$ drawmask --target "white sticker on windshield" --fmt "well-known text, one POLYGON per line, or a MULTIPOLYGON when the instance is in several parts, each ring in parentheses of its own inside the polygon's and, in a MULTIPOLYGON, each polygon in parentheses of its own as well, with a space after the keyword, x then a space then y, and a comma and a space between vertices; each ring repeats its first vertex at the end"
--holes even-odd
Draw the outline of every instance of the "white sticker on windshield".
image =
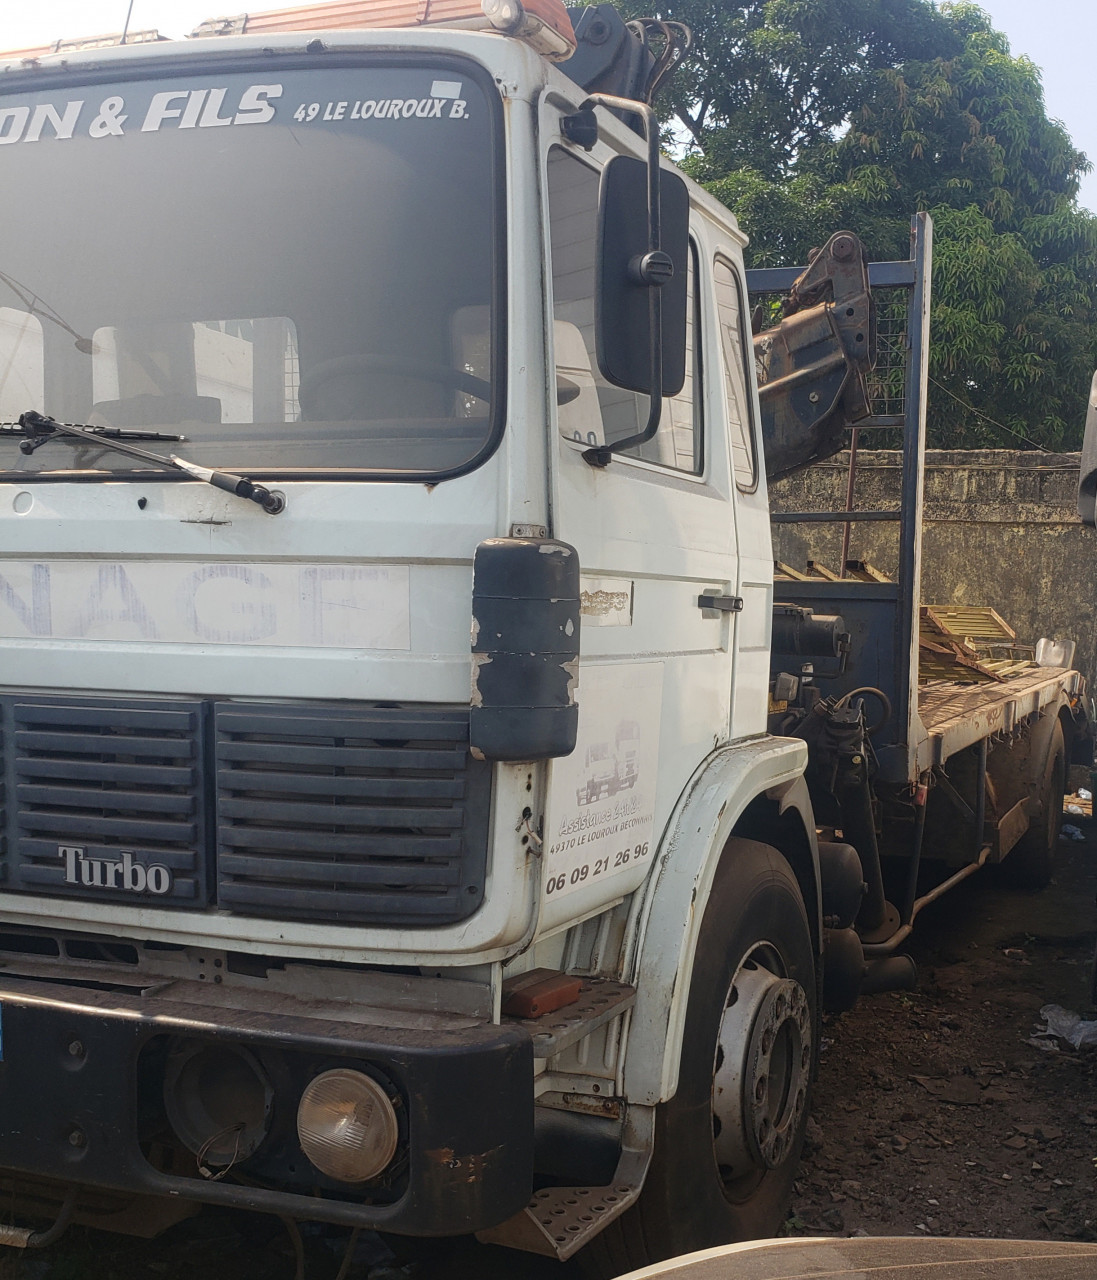
POLYGON ((185 129, 264 124, 275 118, 275 101, 284 93, 282 84, 252 84, 236 95, 226 88, 182 88, 155 94, 144 114, 132 119, 123 96, 111 95, 99 101, 71 100, 62 105, 40 104, 32 110, 28 105, 0 109, 0 146, 85 136, 96 139, 124 136, 127 131, 156 132, 169 128, 185 129))
POLYGON ((315 120, 325 121, 383 119, 393 120, 422 119, 468 119, 467 101, 459 98, 452 99, 434 96, 429 98, 366 99, 353 101, 301 103, 293 113, 293 119, 300 123, 309 123, 315 120))
MULTIPOLYGON (((84 137, 103 139, 130 134, 268 124, 278 118, 279 101, 285 93, 283 84, 250 84, 240 89, 180 86, 154 93, 146 105, 115 93, 100 99, 76 99, 61 103, 0 107, 0 146, 84 137)), ((471 116, 462 81, 433 80, 429 97, 405 97, 286 102, 283 111, 298 123, 379 120, 467 120, 471 116)))

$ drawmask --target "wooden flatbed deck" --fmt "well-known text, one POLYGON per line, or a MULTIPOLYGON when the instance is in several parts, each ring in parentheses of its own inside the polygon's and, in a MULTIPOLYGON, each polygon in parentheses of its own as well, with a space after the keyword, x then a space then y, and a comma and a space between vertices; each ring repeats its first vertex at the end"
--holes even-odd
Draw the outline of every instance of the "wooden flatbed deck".
POLYGON ((1056 698, 1061 688, 1071 693, 1076 691, 1081 678, 1077 672, 1063 668, 1040 668, 1021 673, 1000 683, 965 685, 944 681, 932 681, 918 688, 918 711, 923 727, 933 744, 933 763, 941 764, 956 752, 1000 731, 1009 731, 1018 723, 1056 698))

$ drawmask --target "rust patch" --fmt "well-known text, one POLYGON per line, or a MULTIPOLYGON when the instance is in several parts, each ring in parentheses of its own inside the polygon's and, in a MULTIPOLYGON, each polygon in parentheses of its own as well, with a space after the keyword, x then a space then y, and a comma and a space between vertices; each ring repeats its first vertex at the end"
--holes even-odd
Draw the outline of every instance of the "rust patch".
POLYGON ((473 1152, 457 1154, 451 1147, 429 1149, 424 1152, 425 1159, 430 1163, 450 1171, 469 1184, 478 1183, 493 1161, 503 1149, 499 1147, 493 1148, 485 1152, 473 1152))

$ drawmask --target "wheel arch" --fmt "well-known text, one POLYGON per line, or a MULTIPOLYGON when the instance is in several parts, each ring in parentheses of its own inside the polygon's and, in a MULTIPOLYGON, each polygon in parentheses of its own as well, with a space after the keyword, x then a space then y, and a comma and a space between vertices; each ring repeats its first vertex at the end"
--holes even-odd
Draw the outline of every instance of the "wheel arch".
POLYGON ((637 986, 637 999, 630 1021, 624 1065, 624 1092, 631 1102, 653 1106, 672 1097, 676 1091, 686 1009, 700 928, 718 866, 724 856, 735 856, 727 843, 736 836, 773 844, 789 863, 802 889, 817 957, 822 935, 818 856, 813 815, 803 774, 807 747, 801 740, 768 737, 725 747, 710 757, 686 787, 669 821, 646 890, 627 961, 627 978, 637 986))
POLYGON ((801 776, 795 783, 780 789, 778 796, 765 793, 755 797, 742 813, 731 834, 770 845, 779 851, 790 865, 797 879, 808 915, 814 949, 818 956, 822 951, 821 876, 814 815, 806 784, 801 776))
POLYGON ((1029 793, 1030 815, 1035 817, 1042 809, 1040 793, 1048 765, 1051 747, 1056 727, 1062 727, 1065 755, 1065 764, 1069 765, 1071 744, 1075 729, 1070 713, 1069 701, 1062 691, 1057 699, 1044 707, 1032 730, 1031 745, 1025 779, 1029 793))
POLYGON ((1076 741, 1089 737, 1089 726, 1084 720, 1080 726, 1070 699, 1064 692, 1058 703, 1057 716, 1063 732, 1065 752, 1065 762, 1068 772, 1072 764, 1081 763, 1088 767, 1093 763, 1091 759, 1076 760, 1076 741))

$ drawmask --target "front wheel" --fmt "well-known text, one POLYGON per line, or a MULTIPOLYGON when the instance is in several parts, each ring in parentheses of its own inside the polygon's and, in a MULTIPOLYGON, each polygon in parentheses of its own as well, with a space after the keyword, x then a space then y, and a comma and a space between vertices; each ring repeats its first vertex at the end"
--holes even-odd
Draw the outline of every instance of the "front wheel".
POLYGON ((590 1245, 591 1261, 605 1274, 617 1274, 679 1254, 730 1242, 774 1235, 785 1221, 807 1120, 818 1033, 815 957, 805 904, 791 867, 774 848, 751 841, 733 839, 725 850, 702 922, 688 1000, 678 1091, 658 1111, 652 1164, 638 1203, 590 1245))

